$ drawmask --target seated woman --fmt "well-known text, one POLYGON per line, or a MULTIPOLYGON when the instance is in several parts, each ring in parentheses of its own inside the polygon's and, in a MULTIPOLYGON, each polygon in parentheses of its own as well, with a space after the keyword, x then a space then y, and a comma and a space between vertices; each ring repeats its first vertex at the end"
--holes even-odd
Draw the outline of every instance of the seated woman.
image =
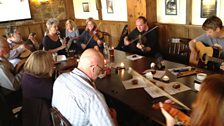
POLYGON ((44 50, 48 51, 52 53, 57 53, 59 55, 66 55, 66 51, 65 49, 67 46, 66 41, 60 38, 60 35, 56 34, 58 33, 58 27, 59 21, 55 18, 51 18, 46 22, 47 30, 47 34, 44 36, 43 41, 43 46, 44 50))
MULTIPOLYGON (((192 106, 192 110, 190 122, 190 126, 223 126, 224 122, 223 123, 224 117, 224 91, 224 82, 223 75, 216 74, 208 76, 201 84, 201 89, 198 93, 196 99, 196 100, 192 106)), ((167 122, 167 126, 174 126, 176 122, 176 120, 163 108, 163 104, 162 103, 160 104, 161 110, 162 112, 165 117, 167 122)))
POLYGON ((80 35, 80 39, 82 51, 89 48, 93 48, 99 51, 102 51, 103 49, 103 33, 98 30, 97 27, 96 23, 95 23, 93 18, 88 18, 86 21, 86 28, 84 32, 80 35))
POLYGON ((67 42, 68 40, 67 49, 70 50, 68 49, 77 50, 77 40, 79 37, 79 33, 78 28, 74 21, 70 19, 68 19, 65 24, 65 29, 66 27, 65 31, 65 35, 67 42))
POLYGON ((23 108, 22 112, 23 116, 23 126, 29 126, 33 125, 40 126, 47 126, 51 125, 50 114, 49 108, 51 107, 51 103, 53 88, 53 78, 52 80, 53 68, 54 64, 52 56, 49 52, 39 50, 34 52, 33 52, 27 60, 24 66, 24 72, 25 70, 22 80, 22 84, 23 104, 23 108))

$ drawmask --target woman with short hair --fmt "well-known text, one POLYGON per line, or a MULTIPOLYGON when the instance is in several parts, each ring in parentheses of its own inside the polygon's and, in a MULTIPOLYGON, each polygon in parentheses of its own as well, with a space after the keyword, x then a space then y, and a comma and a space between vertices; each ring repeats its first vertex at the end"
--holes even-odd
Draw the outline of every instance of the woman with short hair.
POLYGON ((58 34, 58 29, 59 21, 55 18, 51 18, 49 19, 48 19, 46 23, 47 29, 46 35, 44 36, 43 40, 42 44, 43 43, 44 50, 48 51, 52 53, 57 53, 59 55, 66 55, 66 51, 65 49, 67 46, 66 42, 64 42, 66 41, 60 38, 60 34, 58 34))
POLYGON ((52 57, 50 53, 46 51, 39 50, 34 52, 33 52, 27 60, 24 66, 24 73, 22 81, 23 104, 23 126, 29 126, 33 125, 38 126, 47 126, 51 125, 50 114, 49 108, 51 107, 51 103, 53 88, 53 77, 52 79, 54 62, 52 57))

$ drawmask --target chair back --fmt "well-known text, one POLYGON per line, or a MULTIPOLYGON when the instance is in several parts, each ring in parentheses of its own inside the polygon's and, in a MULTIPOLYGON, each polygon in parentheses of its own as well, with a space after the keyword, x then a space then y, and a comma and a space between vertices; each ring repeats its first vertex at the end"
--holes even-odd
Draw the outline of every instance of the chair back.
POLYGON ((122 31, 118 44, 116 48, 116 49, 124 51, 127 51, 125 50, 124 41, 124 37, 128 35, 128 25, 125 25, 122 31))
POLYGON ((177 61, 178 62, 185 63, 185 64, 189 62, 189 56, 190 52, 189 48, 188 43, 191 39, 185 38, 172 38, 168 39, 168 55, 169 59, 172 59, 177 61))
POLYGON ((49 101, 45 100, 46 99, 37 98, 33 98, 23 97, 23 101, 22 116, 23 126, 52 126, 52 123, 50 113, 50 105, 49 101))
POLYGON ((49 110, 51 111, 51 116, 53 124, 53 126, 72 126, 68 120, 61 114, 57 108, 53 107, 49 110))

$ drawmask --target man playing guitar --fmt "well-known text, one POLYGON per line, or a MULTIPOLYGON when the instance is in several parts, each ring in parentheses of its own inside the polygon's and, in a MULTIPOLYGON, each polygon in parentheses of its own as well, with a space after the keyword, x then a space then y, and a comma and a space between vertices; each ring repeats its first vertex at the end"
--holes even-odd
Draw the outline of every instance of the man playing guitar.
MULTIPOLYGON (((195 43, 201 42, 205 45, 212 47, 212 46, 219 49, 217 50, 221 50, 221 52, 219 56, 216 58, 224 58, 224 28, 221 19, 216 16, 212 16, 208 18, 207 18, 203 24, 202 27, 205 32, 205 34, 203 34, 194 39, 189 42, 189 47, 191 52, 189 62, 189 64, 194 65, 198 65, 198 61, 200 58, 199 54, 201 50, 202 51, 203 51, 202 48, 197 48, 197 44, 195 43)), ((224 66, 219 67, 224 70, 224 66)))

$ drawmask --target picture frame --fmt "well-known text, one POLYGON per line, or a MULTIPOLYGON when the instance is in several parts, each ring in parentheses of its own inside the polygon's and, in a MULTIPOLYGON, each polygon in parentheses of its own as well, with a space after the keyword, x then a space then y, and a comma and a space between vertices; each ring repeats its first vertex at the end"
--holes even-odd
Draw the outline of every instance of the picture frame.
POLYGON ((107 13, 114 13, 113 0, 106 0, 106 3, 107 13))
POLYGON ((165 0, 165 15, 177 15, 177 0, 165 0))
POLYGON ((83 12, 90 12, 89 5, 89 3, 87 2, 83 2, 82 4, 83 8, 83 12))
POLYGON ((210 1, 206 0, 201 0, 201 9, 200 13, 201 11, 200 16, 202 18, 208 18, 210 16, 218 14, 217 13, 217 0, 208 0, 210 1))

